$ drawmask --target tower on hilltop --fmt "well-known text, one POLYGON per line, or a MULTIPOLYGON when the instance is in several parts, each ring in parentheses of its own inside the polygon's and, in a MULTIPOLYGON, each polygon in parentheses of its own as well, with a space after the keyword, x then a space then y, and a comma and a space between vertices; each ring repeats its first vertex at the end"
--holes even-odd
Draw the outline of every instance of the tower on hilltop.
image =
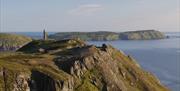
POLYGON ((43 33, 43 40, 47 40, 48 39, 48 35, 46 31, 45 30, 44 28, 43 33))

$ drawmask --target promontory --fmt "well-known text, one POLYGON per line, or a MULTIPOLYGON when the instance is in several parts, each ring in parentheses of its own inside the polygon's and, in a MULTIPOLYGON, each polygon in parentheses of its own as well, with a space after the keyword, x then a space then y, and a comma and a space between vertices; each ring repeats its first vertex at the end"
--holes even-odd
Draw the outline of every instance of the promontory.
POLYGON ((116 49, 110 45, 103 44, 102 46, 98 46, 90 45, 86 44, 85 42, 78 39, 67 39, 65 40, 34 40, 19 49, 15 52, 6 52, 0 53, 0 91, 169 91, 169 89, 164 86, 153 74, 142 69, 135 59, 130 56, 123 53, 123 52, 116 49))

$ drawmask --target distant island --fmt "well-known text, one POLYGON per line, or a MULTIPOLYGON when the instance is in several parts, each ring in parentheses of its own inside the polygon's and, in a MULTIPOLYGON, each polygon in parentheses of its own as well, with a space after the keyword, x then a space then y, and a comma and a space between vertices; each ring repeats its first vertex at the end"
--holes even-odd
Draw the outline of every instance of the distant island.
POLYGON ((167 37, 162 32, 155 30, 139 30, 141 31, 136 31, 122 32, 118 33, 114 32, 103 31, 93 32, 61 32, 53 34, 48 36, 50 39, 61 40, 61 39, 65 39, 80 38, 81 40, 90 41, 105 41, 122 40, 148 40, 163 39, 167 37))
POLYGON ((123 40, 151 40, 158 39, 162 39, 166 38, 165 34, 159 31, 155 30, 143 30, 139 31, 132 31, 119 33, 119 38, 123 40))
MULTIPOLYGON (((154 30, 145 30, 137 31, 121 32, 119 33, 106 31, 90 32, 61 32, 53 34, 52 34, 48 36, 47 31, 46 33, 44 29, 43 34, 43 38, 53 40, 73 39, 80 39, 86 41, 105 41, 122 40, 149 40, 162 39, 167 37, 164 34, 164 33, 154 30)), ((29 37, 17 34, 4 33, 0 33, 0 51, 9 51, 13 50, 14 51, 18 49, 24 45, 33 40, 29 37)))

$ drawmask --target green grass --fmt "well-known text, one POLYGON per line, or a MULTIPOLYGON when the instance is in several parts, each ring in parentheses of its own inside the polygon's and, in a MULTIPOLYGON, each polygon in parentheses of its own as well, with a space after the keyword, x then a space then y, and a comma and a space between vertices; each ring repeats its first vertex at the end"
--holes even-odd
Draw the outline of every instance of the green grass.
POLYGON ((85 43, 79 40, 60 40, 62 41, 49 40, 43 41, 45 40, 35 40, 31 42, 18 50, 19 51, 27 53, 38 53, 38 50, 41 48, 45 49, 47 51, 59 50, 60 49, 64 50, 72 47, 84 45, 85 43))
MULTIPOLYGON (((7 86, 11 89, 13 87, 9 87, 12 86, 13 82, 16 77, 14 77, 16 74, 23 73, 31 75, 31 71, 33 71, 33 70, 41 72, 49 76, 55 80, 67 80, 69 76, 68 74, 63 71, 58 69, 54 64, 53 66, 53 58, 52 56, 44 55, 39 56, 39 55, 24 54, 20 53, 10 53, 6 54, 5 56, 5 53, 2 57, 0 54, 0 68, 5 68, 8 72, 8 78, 7 76, 9 86, 7 86), (29 64, 29 62, 31 62, 32 61, 36 63, 29 64)), ((0 78, 1 83, 2 82, 2 78, 0 78)), ((11 91, 10 89, 9 91, 11 91)))
MULTIPOLYGON (((25 73, 23 74, 28 74, 30 76, 32 71, 37 71, 43 73, 43 74, 48 76, 54 80, 60 81, 58 80, 65 81, 70 79, 68 78, 74 76, 75 85, 74 87, 75 91, 101 91, 104 85, 105 87, 106 83, 106 78, 103 74, 107 74, 105 75, 109 78, 107 80, 111 80, 111 77, 108 77, 109 71, 105 72, 100 72, 105 70, 111 69, 113 73, 118 79, 118 80, 122 81, 125 86, 128 90, 129 91, 149 91, 147 90, 161 91, 165 90, 166 91, 164 87, 160 84, 158 82, 157 78, 151 74, 145 71, 139 67, 134 59, 130 57, 125 55, 111 46, 107 46, 107 52, 103 50, 103 52, 101 47, 98 48, 94 46, 84 46, 80 48, 74 48, 78 45, 84 44, 83 43, 83 42, 76 40, 67 40, 59 41, 49 40, 45 41, 41 40, 35 40, 30 43, 21 49, 20 48, 20 52, 6 52, 0 53, 0 69, 5 68, 6 68, 8 73, 7 79, 7 86, 9 89, 11 91, 12 87, 12 83, 14 82, 15 76, 16 74, 25 73), (80 78, 77 77, 69 74, 57 67, 54 63, 54 59, 58 56, 65 56, 63 55, 69 56, 67 55, 73 52, 75 52, 75 54, 70 55, 72 56, 82 52, 86 54, 85 52, 93 54, 88 56, 89 57, 95 57, 92 59, 88 61, 94 61, 94 60, 98 61, 96 57, 93 56, 102 57, 106 53, 108 53, 107 57, 109 57, 118 65, 112 65, 116 67, 118 69, 116 70, 113 69, 115 68, 110 65, 105 66, 107 65, 93 64, 91 65, 95 66, 91 69, 86 70, 80 78), (54 50, 63 49, 62 54, 58 52, 56 52, 60 54, 55 55, 46 53, 44 54, 34 54, 35 51, 33 49, 43 48, 42 47, 48 50, 54 50), (70 46, 74 47, 72 49, 66 48, 70 46), (125 72, 126 73, 125 78, 123 76, 123 72, 125 72), (31 52, 33 53, 23 53, 24 51, 31 52), (131 85, 132 81, 135 84, 131 85)), ((102 60, 101 61, 108 64, 112 61, 107 58, 101 58, 102 60)), ((0 77, 0 83, 4 84, 3 83, 3 79, 1 75, 0 77)), ((81 58, 77 60, 80 60, 86 57, 86 55, 81 55, 81 58)), ((4 85, 0 85, 0 90, 3 90, 4 85)), ((112 78, 112 82, 113 82, 113 76, 112 78)), ((108 81, 107 82, 108 85, 108 81)))
POLYGON ((100 73, 95 69, 91 69, 93 70, 88 71, 84 74, 82 78, 81 83, 75 90, 76 91, 101 91, 98 89, 102 89, 97 87, 92 83, 91 79, 92 80, 90 77, 99 77, 101 76, 96 76, 100 73))
POLYGON ((28 37, 21 35, 14 34, 0 33, 0 47, 2 47, 9 48, 22 46, 27 43, 31 41, 32 41, 32 39, 28 37))

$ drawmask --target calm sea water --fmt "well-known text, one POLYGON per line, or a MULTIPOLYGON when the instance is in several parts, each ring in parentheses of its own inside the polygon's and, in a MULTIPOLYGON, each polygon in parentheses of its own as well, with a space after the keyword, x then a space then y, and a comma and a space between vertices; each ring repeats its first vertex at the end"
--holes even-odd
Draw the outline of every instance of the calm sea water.
MULTIPOLYGON (((174 91, 180 91, 180 38, 169 38, 171 39, 153 40, 144 40, 134 41, 128 40, 125 41, 121 40, 117 41, 89 41, 86 43, 93 44, 99 46, 100 46, 104 43, 112 45, 116 48, 123 51, 127 54, 133 56, 137 61, 144 69, 153 73, 160 79, 160 81, 174 91)), ((22 34, 38 39, 42 37, 40 31, 39 33, 25 32, 27 33, 20 32, 17 34, 22 34)), ((167 35, 172 36, 180 36, 180 33, 166 33, 167 35)), ((49 33, 52 34, 53 34, 53 32, 49 33)))
POLYGON ((161 82, 170 88, 174 91, 180 91, 180 38, 175 38, 173 39, 154 40, 136 41, 100 41, 102 42, 96 41, 91 41, 87 42, 90 44, 94 44, 98 46, 102 45, 104 43, 113 45, 114 47, 120 49, 118 50, 122 50, 127 54, 133 56, 137 61, 144 69, 153 73, 159 78, 161 82))

